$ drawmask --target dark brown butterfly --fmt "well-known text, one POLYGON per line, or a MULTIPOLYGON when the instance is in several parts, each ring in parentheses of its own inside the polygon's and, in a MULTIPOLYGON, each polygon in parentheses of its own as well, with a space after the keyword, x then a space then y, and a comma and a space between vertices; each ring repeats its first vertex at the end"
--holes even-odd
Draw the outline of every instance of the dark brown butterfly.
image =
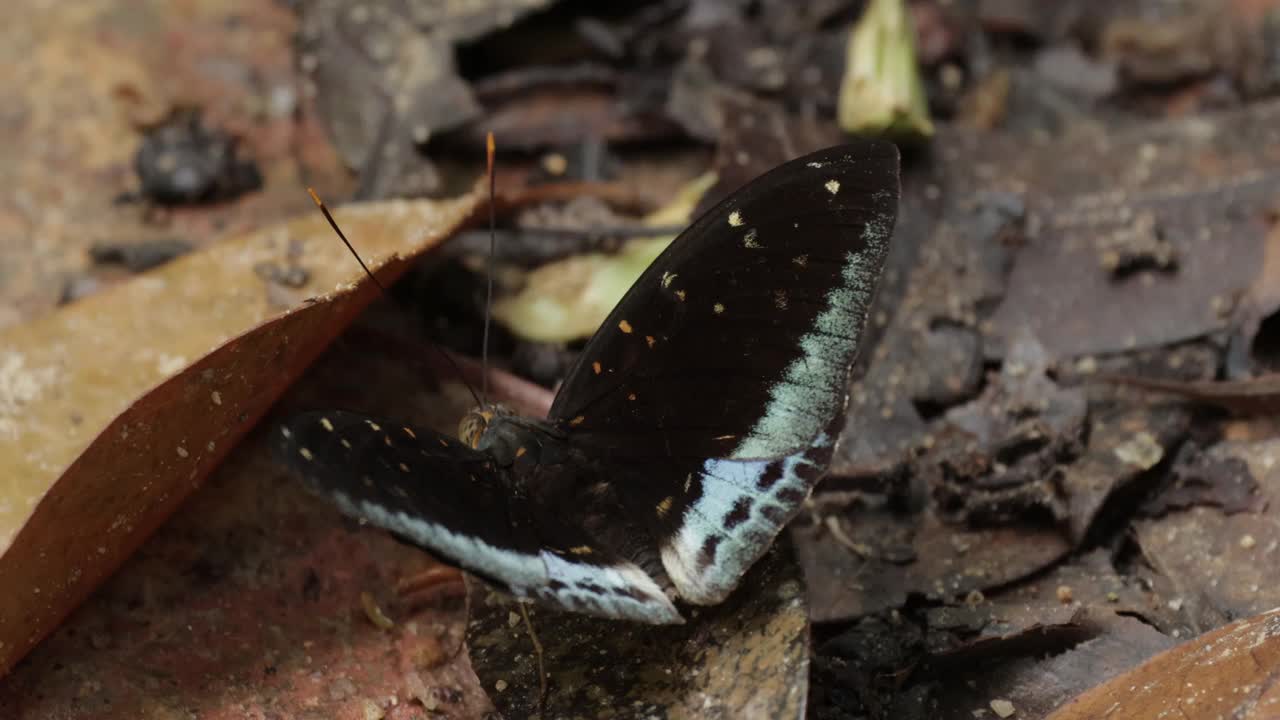
POLYGON ((673 600, 712 605, 724 599, 792 517, 826 469, 846 420, 847 382, 895 223, 899 192, 899 155, 892 143, 861 140, 789 161, 749 183, 694 222, 646 270, 593 337, 561 388, 546 420, 519 417, 495 405, 474 411, 463 421, 461 441, 395 422, 336 411, 297 416, 278 430, 278 450, 314 489, 332 498, 345 512, 388 530, 520 596, 598 616, 658 623, 682 622, 673 600))

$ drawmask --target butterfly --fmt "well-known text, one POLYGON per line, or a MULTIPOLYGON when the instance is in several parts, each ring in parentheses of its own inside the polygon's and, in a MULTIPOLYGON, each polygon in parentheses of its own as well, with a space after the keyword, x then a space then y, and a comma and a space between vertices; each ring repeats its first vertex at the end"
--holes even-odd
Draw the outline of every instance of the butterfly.
POLYGON ((791 519, 827 468, 845 424, 848 379, 895 224, 899 193, 899 154, 891 142, 864 140, 827 149, 784 163, 742 187, 694 221, 643 273, 596 332, 565 379, 545 420, 519 416, 499 405, 481 406, 463 418, 458 439, 395 422, 341 411, 311 412, 292 418, 276 430, 276 451, 311 488, 332 499, 343 512, 383 528, 517 596, 589 615, 659 624, 683 622, 675 601, 705 606, 723 601, 791 519))

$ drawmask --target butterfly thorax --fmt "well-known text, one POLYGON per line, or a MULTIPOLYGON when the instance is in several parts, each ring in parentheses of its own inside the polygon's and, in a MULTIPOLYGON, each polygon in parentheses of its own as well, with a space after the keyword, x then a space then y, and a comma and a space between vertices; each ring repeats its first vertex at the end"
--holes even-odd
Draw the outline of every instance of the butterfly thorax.
POLYGON ((475 449, 487 454, 501 467, 512 467, 518 460, 522 463, 555 463, 563 460, 565 443, 562 435, 549 424, 532 418, 520 416, 507 406, 494 403, 468 412, 461 421, 459 427, 459 439, 475 449))

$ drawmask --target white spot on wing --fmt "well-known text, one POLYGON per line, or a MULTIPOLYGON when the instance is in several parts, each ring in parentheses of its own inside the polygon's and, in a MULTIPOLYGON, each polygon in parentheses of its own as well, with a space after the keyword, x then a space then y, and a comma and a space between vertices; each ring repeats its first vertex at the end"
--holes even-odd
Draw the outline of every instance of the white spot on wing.
POLYGON ((506 583, 514 588, 518 586, 526 588, 545 585, 548 579, 547 568, 540 557, 498 547, 477 538, 455 533, 444 526, 415 515, 366 500, 355 500, 347 494, 331 490, 331 495, 342 510, 358 518, 363 518, 380 527, 402 535, 423 546, 434 549, 465 566, 506 583))
POLYGON ((728 217, 728 224, 733 227, 739 227, 745 224, 739 210, 733 210, 728 217))
POLYGON ((684 622, 678 612, 652 578, 638 567, 629 563, 602 565, 574 562, 548 551, 542 551, 541 557, 546 566, 549 579, 561 582, 564 587, 539 586, 531 589, 531 595, 575 611, 602 617, 638 620, 658 624, 671 624, 684 622))
POLYGON ((516 597, 538 599, 575 611, 598 616, 660 624, 682 623, 683 619, 652 578, 637 566, 623 561, 609 566, 572 562, 546 550, 534 555, 499 547, 478 538, 456 533, 428 519, 366 500, 356 500, 341 491, 331 491, 332 497, 344 512, 401 535, 424 547, 430 548, 468 568, 506 584, 516 597), (563 583, 565 588, 551 589, 552 579, 563 583), (593 588, 602 588, 604 593, 596 592, 593 588))
POLYGON ((832 179, 825 183, 825 188, 833 195, 837 194, 840 188, 840 184, 838 180, 832 179))
MULTIPOLYGON (((685 512, 679 529, 660 549, 660 556, 670 578, 683 598, 698 605, 720 603, 737 585, 742 576, 768 549, 777 535, 796 513, 812 487, 799 474, 800 465, 812 464, 805 456, 807 449, 780 460, 707 460, 700 475, 701 495, 685 512), (724 518, 743 497, 751 499, 751 510, 746 519, 731 528, 725 527, 724 518), (768 489, 759 489, 757 483, 773 462, 782 462, 781 475, 768 489), (703 546, 711 536, 719 536, 714 562, 705 566, 699 561, 703 546), (777 508, 771 515, 761 512, 766 507, 777 508)), ((815 447, 825 448, 832 443, 824 433, 814 441, 815 447)))

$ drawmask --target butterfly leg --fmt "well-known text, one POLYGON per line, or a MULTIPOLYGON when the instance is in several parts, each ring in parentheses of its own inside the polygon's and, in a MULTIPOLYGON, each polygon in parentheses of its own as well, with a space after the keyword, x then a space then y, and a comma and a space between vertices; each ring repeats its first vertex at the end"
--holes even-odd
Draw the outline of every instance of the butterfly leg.
POLYGON ((461 570, 447 565, 437 565, 425 571, 401 579, 397 584, 396 591, 399 596, 420 601, 443 597, 466 597, 466 587, 461 570))

